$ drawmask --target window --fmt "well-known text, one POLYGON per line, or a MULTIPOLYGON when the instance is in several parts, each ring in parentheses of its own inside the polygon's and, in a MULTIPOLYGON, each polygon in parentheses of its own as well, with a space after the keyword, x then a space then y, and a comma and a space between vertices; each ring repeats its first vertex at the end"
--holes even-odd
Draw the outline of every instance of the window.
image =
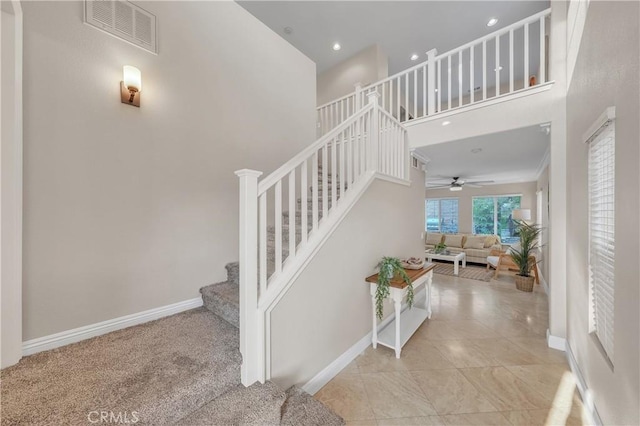
POLYGON ((425 228, 427 232, 458 233, 458 198, 448 198, 446 199, 426 199, 426 219, 425 228))
POLYGON ((515 242, 519 239, 515 233, 515 224, 511 217, 512 210, 521 208, 521 195, 508 195, 504 196, 473 197, 472 208, 473 234, 492 234, 499 235, 503 243, 511 243, 515 242))
POLYGON ((590 332, 594 333, 611 363, 614 352, 614 304, 615 228, 615 131, 612 122, 614 116, 608 116, 604 124, 595 131, 586 141, 589 145, 588 164, 589 220, 589 266, 590 332))

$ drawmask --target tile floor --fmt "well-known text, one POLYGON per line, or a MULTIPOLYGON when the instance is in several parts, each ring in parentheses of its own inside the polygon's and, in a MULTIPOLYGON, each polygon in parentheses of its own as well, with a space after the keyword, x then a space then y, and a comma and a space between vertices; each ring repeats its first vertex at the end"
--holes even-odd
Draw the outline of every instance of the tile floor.
POLYGON ((422 325, 403 349, 401 359, 396 359, 392 350, 385 347, 369 348, 315 395, 344 418, 348 425, 530 425, 583 424, 582 408, 564 353, 547 348, 545 339, 548 317, 547 296, 539 285, 532 294, 516 291, 512 275, 501 273, 498 279, 489 283, 435 274, 432 299, 433 317, 422 325))

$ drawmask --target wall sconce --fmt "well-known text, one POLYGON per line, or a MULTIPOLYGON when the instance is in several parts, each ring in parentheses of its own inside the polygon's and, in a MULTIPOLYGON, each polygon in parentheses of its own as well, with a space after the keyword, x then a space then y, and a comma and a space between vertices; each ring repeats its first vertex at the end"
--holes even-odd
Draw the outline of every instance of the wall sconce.
POLYGON ((140 70, 132 66, 123 66, 123 81, 121 81, 121 102, 132 106, 140 107, 140 94, 142 89, 141 74, 140 70))

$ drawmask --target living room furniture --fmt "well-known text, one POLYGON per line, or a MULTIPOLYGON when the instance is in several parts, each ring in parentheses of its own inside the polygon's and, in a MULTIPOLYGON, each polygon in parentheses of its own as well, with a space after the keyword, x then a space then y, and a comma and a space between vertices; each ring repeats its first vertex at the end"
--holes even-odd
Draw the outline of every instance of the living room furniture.
POLYGON ((487 257, 491 255, 491 250, 501 250, 502 248, 500 237, 496 235, 452 234, 447 234, 428 232, 425 237, 425 250, 433 249, 436 245, 443 242, 447 246, 446 249, 451 253, 458 253, 465 252, 465 261, 482 264, 487 264, 487 257))
MULTIPOLYGON (((487 270, 491 267, 495 269, 494 279, 496 278, 501 270, 508 270, 519 271, 518 266, 514 263, 508 250, 507 251, 497 250, 493 250, 490 256, 487 257, 487 270)), ((536 284, 540 284, 537 262, 536 256, 529 256, 529 270, 533 271, 536 283, 536 284)))
POLYGON ((425 250, 425 256, 428 262, 432 262, 432 260, 440 260, 453 262, 454 266, 454 275, 459 275, 459 267, 461 262, 464 269, 466 266, 466 256, 465 252, 453 253, 435 253, 432 248, 431 250, 425 250))
POLYGON ((401 278, 395 277, 390 281, 390 298, 394 301, 395 319, 378 333, 376 311, 376 294, 378 274, 371 275, 364 280, 370 284, 370 292, 372 300, 372 342, 373 348, 377 348, 377 343, 395 350, 396 358, 400 358, 401 349, 404 345, 424 321, 431 316, 431 289, 434 265, 428 262, 422 269, 417 270, 405 269, 412 283, 416 295, 420 286, 425 285, 425 296, 423 300, 414 300, 412 308, 406 308, 402 313, 402 302, 406 295, 408 286, 401 278))

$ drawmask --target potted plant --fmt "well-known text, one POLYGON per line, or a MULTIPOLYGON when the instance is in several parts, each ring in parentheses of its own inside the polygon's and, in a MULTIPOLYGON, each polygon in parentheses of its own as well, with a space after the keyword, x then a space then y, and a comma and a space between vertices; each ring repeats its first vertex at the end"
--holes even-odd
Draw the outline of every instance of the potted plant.
POLYGON ((401 278, 407 285, 407 303, 410 308, 413 303, 414 296, 412 283, 401 264, 401 260, 393 257, 383 257, 376 267, 379 269, 376 293, 375 297, 376 303, 376 314, 379 320, 383 318, 383 305, 384 301, 390 294, 390 282, 396 277, 401 278))
POLYGON ((446 248, 447 248, 446 244, 443 242, 441 242, 434 246, 434 253, 437 254, 441 254, 446 252, 446 248))
POLYGON ((541 229, 538 225, 531 225, 527 224, 523 221, 515 221, 516 225, 515 231, 520 240, 519 247, 512 246, 510 250, 511 259, 518 268, 518 272, 516 276, 516 289, 529 292, 533 291, 534 277, 530 275, 532 264, 535 260, 533 253, 538 247, 538 239, 541 229))

